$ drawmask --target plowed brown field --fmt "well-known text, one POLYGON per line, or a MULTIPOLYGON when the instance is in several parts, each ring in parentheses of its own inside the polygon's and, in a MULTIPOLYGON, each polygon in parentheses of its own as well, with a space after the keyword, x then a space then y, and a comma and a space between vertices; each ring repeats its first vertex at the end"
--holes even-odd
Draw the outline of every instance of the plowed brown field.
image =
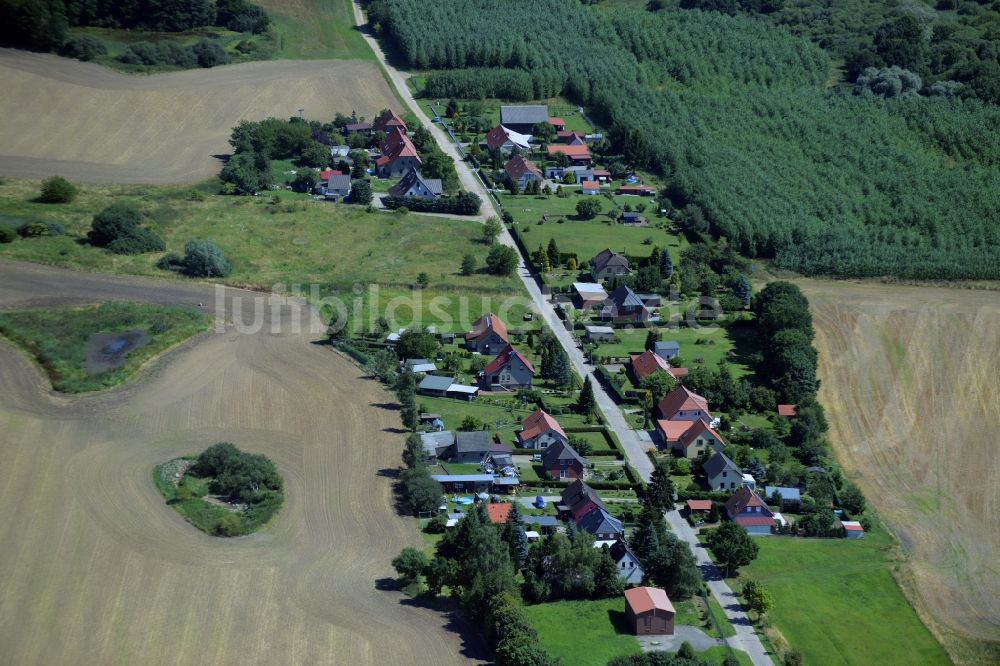
MULTIPOLYGON (((282 327, 251 335, 209 332, 165 354, 137 378, 117 390, 77 398, 53 394, 38 369, 8 343, 0 340, 0 583, 0 662, 14 664, 463 664, 476 662, 482 646, 446 615, 417 606, 377 582, 393 575, 390 561, 403 546, 422 544, 412 522, 392 511, 391 481, 378 472, 397 465, 401 448, 397 413, 377 407, 388 397, 378 385, 360 378, 357 368, 305 334, 293 333, 285 316, 282 327), (154 464, 195 451, 221 439, 273 458, 287 483, 287 505, 260 534, 238 539, 211 538, 189 525, 162 500, 150 477, 154 464)), ((117 278, 0 262, 0 308, 123 299, 213 305, 211 287, 168 284, 133 277, 117 278)))
POLYGON ((123 74, 98 65, 47 55, 0 48, 0 175, 39 178, 57 174, 78 182, 172 183, 200 181, 217 173, 221 164, 215 156, 230 153, 228 138, 231 128, 243 119, 257 120, 270 116, 288 118, 302 109, 305 118, 331 121, 337 111, 371 117, 381 109, 398 104, 376 63, 349 60, 327 61, 271 61, 143 76, 123 74))
POLYGON ((838 458, 896 534, 910 563, 910 573, 903 583, 916 596, 918 611, 959 661, 978 661, 983 654, 1000 655, 1000 522, 1000 360, 1000 296, 999 292, 802 280, 800 284, 812 304, 820 354, 821 398, 830 420, 832 442, 838 458))

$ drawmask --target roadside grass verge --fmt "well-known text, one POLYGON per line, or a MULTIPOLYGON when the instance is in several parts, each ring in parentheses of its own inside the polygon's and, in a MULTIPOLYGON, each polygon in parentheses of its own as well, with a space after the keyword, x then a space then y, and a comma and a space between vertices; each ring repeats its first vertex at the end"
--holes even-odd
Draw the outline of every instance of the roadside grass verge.
MULTIPOLYGON (((879 525, 861 540, 788 538, 780 537, 757 539, 761 552, 752 564, 741 569, 740 578, 753 578, 764 584, 774 596, 774 607, 769 615, 771 624, 780 631, 793 648, 803 653, 807 664, 884 664, 895 663, 948 664, 947 655, 907 602, 892 575, 889 553, 894 547, 888 536, 879 525)), ((738 590, 742 580, 736 579, 730 582, 738 590)))
MULTIPOLYGON (((58 392, 77 393, 106 389, 124 381, 138 370, 146 361, 176 344, 209 328, 209 319, 195 309, 117 302, 81 308, 62 308, 0 313, 0 332, 22 348, 38 362, 58 392), (88 345, 92 346, 91 336, 98 333, 123 333, 136 330, 145 332, 148 341, 122 354, 124 358, 119 366, 91 374, 88 370, 88 345)), ((91 350, 92 362, 95 350, 91 350)))

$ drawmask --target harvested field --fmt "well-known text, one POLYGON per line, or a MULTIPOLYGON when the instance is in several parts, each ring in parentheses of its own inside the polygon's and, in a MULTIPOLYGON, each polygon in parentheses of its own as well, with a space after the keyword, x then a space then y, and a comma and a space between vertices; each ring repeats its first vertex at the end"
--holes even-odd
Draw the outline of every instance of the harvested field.
MULTIPOLYGON (((288 328, 287 317, 280 327, 255 334, 209 333, 171 350, 133 382, 108 392, 78 398, 53 394, 38 369, 9 343, 0 343, 0 498, 6 508, 0 517, 0 639, 6 663, 29 664, 119 663, 124 664, 466 664, 482 653, 480 644, 449 617, 418 605, 382 584, 393 574, 390 561, 402 547, 422 545, 413 521, 393 513, 390 480, 380 472, 399 464, 398 413, 373 406, 387 401, 385 392, 331 350, 288 328), (164 503, 151 478, 151 468, 165 460, 196 452, 223 438, 274 459, 286 483, 286 506, 262 531, 250 537, 224 540, 202 534, 164 503)), ((154 302, 214 304, 212 286, 166 284, 134 277, 117 278, 4 262, 0 264, 0 309, 130 298, 154 302)))
POLYGON ((221 166, 217 156, 230 153, 228 138, 231 128, 243 119, 258 120, 269 116, 290 117, 303 108, 306 119, 332 120, 336 112, 373 116, 378 110, 398 104, 376 63, 355 61, 271 61, 143 76, 124 74, 93 64, 42 54, 0 48, 0 118, 0 175, 40 178, 58 174, 78 182, 155 183, 195 182, 215 175, 221 166))
POLYGON ((984 291, 799 280, 812 305, 820 354, 821 397, 830 421, 832 442, 838 458, 897 536, 910 563, 900 580, 923 617, 957 662, 983 663, 1000 657, 1000 450, 995 441, 1000 425, 1000 371, 996 355, 1000 347, 1000 293, 984 291))

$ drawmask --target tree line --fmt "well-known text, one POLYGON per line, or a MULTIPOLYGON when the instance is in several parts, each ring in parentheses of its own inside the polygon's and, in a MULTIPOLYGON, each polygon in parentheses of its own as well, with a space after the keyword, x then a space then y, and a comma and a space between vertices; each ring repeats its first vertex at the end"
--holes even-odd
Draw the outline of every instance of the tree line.
MULTIPOLYGON (((485 80, 503 67, 531 75, 536 99, 561 94, 591 108, 596 120, 608 128, 612 151, 623 155, 627 165, 655 170, 668 182, 661 204, 679 221, 728 240, 746 256, 773 259, 778 266, 810 274, 958 279, 1000 277, 995 200, 1000 193, 1000 108, 960 97, 855 96, 850 88, 826 88, 831 59, 822 49, 764 22, 713 12, 667 9, 654 13, 623 8, 593 10, 579 4, 547 0, 527 4, 461 0, 429 7, 414 0, 377 0, 369 6, 410 66, 455 72, 476 70, 485 80)), ((484 84, 458 72, 449 75, 450 91, 477 95, 484 84)))
MULTIPOLYGON (((163 32, 181 32, 213 25, 237 32, 264 33, 270 25, 270 18, 261 7, 242 0, 130 0, 123 2, 104 0, 3 0, 0 4, 0 44, 45 51, 58 50, 64 55, 86 60, 107 52, 107 47, 101 40, 90 35, 76 35, 69 32, 72 27, 98 27, 163 32)), ((132 45, 121 59, 125 63, 154 65, 167 64, 185 67, 209 67, 226 62, 225 53, 218 41, 205 39, 197 43, 198 48, 172 43, 140 42, 132 45)))

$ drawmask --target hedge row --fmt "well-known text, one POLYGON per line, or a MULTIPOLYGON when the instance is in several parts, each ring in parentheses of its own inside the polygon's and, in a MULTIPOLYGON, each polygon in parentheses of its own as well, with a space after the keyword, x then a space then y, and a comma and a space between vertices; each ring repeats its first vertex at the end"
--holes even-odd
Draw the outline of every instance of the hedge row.
POLYGON ((461 192, 453 197, 440 197, 432 199, 426 199, 414 197, 406 197, 386 196, 382 198, 384 206, 388 209, 405 208, 409 211, 418 212, 441 213, 470 216, 478 215, 481 207, 481 200, 475 193, 461 192))

